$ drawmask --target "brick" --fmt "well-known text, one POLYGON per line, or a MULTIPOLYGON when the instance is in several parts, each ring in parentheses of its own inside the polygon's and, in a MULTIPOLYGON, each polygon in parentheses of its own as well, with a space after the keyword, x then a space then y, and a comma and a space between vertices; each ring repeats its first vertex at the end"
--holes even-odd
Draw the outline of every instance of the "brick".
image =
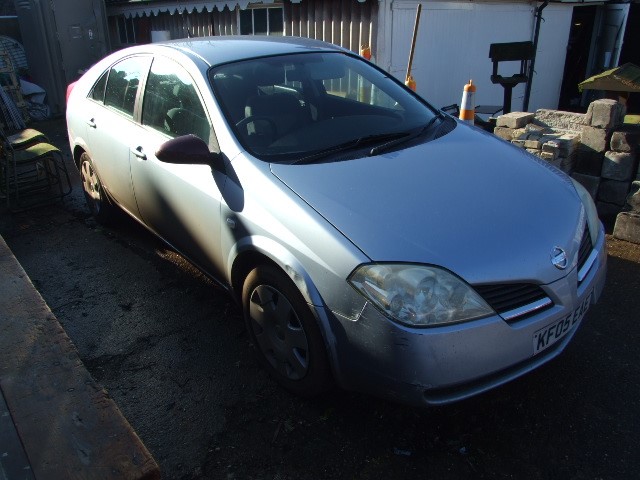
POLYGON ((533 149, 540 150, 542 147, 542 142, 536 139, 527 139, 524 144, 525 148, 529 149, 533 149))
POLYGON ((585 121, 585 114, 545 109, 540 109, 536 111, 534 118, 533 123, 540 126, 549 128, 570 130, 573 131, 580 131, 584 125, 588 125, 585 121))
POLYGON ((497 118, 496 125, 499 127, 516 128, 520 128, 524 127, 533 120, 535 114, 526 112, 510 112, 510 113, 502 115, 497 118))
POLYGON ((640 132, 624 131, 615 131, 612 135, 610 143, 611 150, 619 152, 633 152, 637 151, 640 139, 640 132))
POLYGON ((640 244, 640 215, 633 212, 620 212, 617 216, 613 231, 613 236, 618 239, 640 244))
POLYGON ((636 156, 630 153, 609 151, 605 153, 601 174, 603 178, 621 181, 630 181, 634 176, 636 172, 636 156))
POLYGON ((597 194, 601 179, 597 176, 586 175, 574 172, 571 176, 583 186, 595 201, 597 197, 597 194))
POLYGON ((513 137, 513 130, 512 128, 502 127, 495 127, 493 133, 500 138, 507 141, 511 141, 513 137))
POLYGON ((603 129, 587 126, 585 126, 582 131, 581 136, 581 147, 597 152, 604 153, 607 149, 609 141, 609 132, 603 129))
POLYGON ((578 150, 576 153, 576 162, 575 166, 576 172, 588 175, 596 176, 600 176, 602 170, 602 166, 605 154, 601 153, 582 150, 578 150))
POLYGON ((586 122, 593 127, 608 129, 616 128, 624 122, 625 108, 621 103, 611 99, 601 99, 593 102, 589 105, 587 113, 585 117, 586 122))
POLYGON ((605 179, 601 179, 597 197, 599 201, 617 205, 621 207, 625 205, 627 196, 629 191, 630 183, 615 180, 605 179))
POLYGON ((640 181, 637 180, 632 182, 629 193, 626 200, 626 204, 632 211, 640 214, 640 181))

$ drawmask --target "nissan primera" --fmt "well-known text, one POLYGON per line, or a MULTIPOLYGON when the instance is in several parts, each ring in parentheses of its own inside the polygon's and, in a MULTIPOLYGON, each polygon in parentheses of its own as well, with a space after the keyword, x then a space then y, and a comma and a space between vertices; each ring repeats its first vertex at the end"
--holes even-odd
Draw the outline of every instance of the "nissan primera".
POLYGON ((603 288, 606 266, 605 235, 592 201, 585 189, 554 167, 516 147, 440 112, 384 71, 348 51, 326 43, 298 38, 220 37, 187 40, 128 48, 104 58, 68 89, 67 119, 69 140, 90 210, 99 222, 110 221, 116 208, 122 209, 225 287, 241 306, 250 338, 263 365, 284 388, 304 396, 318 395, 334 384, 416 405, 442 404, 469 397, 518 377, 557 356, 565 348, 603 288))

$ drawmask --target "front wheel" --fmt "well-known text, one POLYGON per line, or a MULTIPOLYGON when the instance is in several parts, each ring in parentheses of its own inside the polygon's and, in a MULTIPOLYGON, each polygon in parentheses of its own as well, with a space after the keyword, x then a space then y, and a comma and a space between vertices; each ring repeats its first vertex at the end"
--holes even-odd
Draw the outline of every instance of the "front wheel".
POLYGON ((306 397, 315 396, 328 390, 331 385, 331 376, 322 335, 315 319, 302 296, 291 280, 281 271, 273 266, 263 265, 257 267, 250 272, 243 285, 242 298, 245 322, 259 359, 274 379, 292 393, 306 397))
POLYGON ((85 199, 91 213, 99 223, 109 223, 114 217, 116 208, 111 202, 105 193, 95 170, 90 156, 85 152, 80 156, 79 167, 85 199))

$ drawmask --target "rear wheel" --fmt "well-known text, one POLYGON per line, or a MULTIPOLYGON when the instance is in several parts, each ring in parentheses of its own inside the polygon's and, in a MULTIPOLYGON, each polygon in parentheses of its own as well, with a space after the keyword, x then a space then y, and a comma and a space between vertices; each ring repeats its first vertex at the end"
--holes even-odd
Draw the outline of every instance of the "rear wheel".
POLYGON ((85 152, 80 156, 79 167, 85 199, 91 213, 99 223, 108 223, 112 220, 116 212, 116 208, 105 194, 92 162, 91 157, 85 152))
POLYGON ((242 297, 245 322, 250 336, 260 360, 275 380, 291 392, 301 396, 311 397, 328 390, 332 382, 323 339, 317 323, 304 299, 289 277, 273 266, 262 265, 251 271, 244 282, 242 297))

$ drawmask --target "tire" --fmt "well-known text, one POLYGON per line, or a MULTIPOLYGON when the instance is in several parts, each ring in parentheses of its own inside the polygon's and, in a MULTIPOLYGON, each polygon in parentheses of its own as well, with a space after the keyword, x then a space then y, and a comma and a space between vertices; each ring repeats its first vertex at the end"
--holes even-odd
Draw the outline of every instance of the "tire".
POLYGON ((90 156, 85 151, 81 156, 79 162, 79 170, 86 203, 93 217, 101 224, 108 224, 113 220, 117 209, 104 192, 99 179, 95 170, 90 156))
POLYGON ((255 267, 246 277, 242 292, 242 302, 246 326, 257 355, 260 361, 275 380, 286 389, 295 394, 304 397, 314 397, 330 389, 332 380, 323 338, 318 325, 303 297, 291 280, 281 270, 269 265, 255 267))

